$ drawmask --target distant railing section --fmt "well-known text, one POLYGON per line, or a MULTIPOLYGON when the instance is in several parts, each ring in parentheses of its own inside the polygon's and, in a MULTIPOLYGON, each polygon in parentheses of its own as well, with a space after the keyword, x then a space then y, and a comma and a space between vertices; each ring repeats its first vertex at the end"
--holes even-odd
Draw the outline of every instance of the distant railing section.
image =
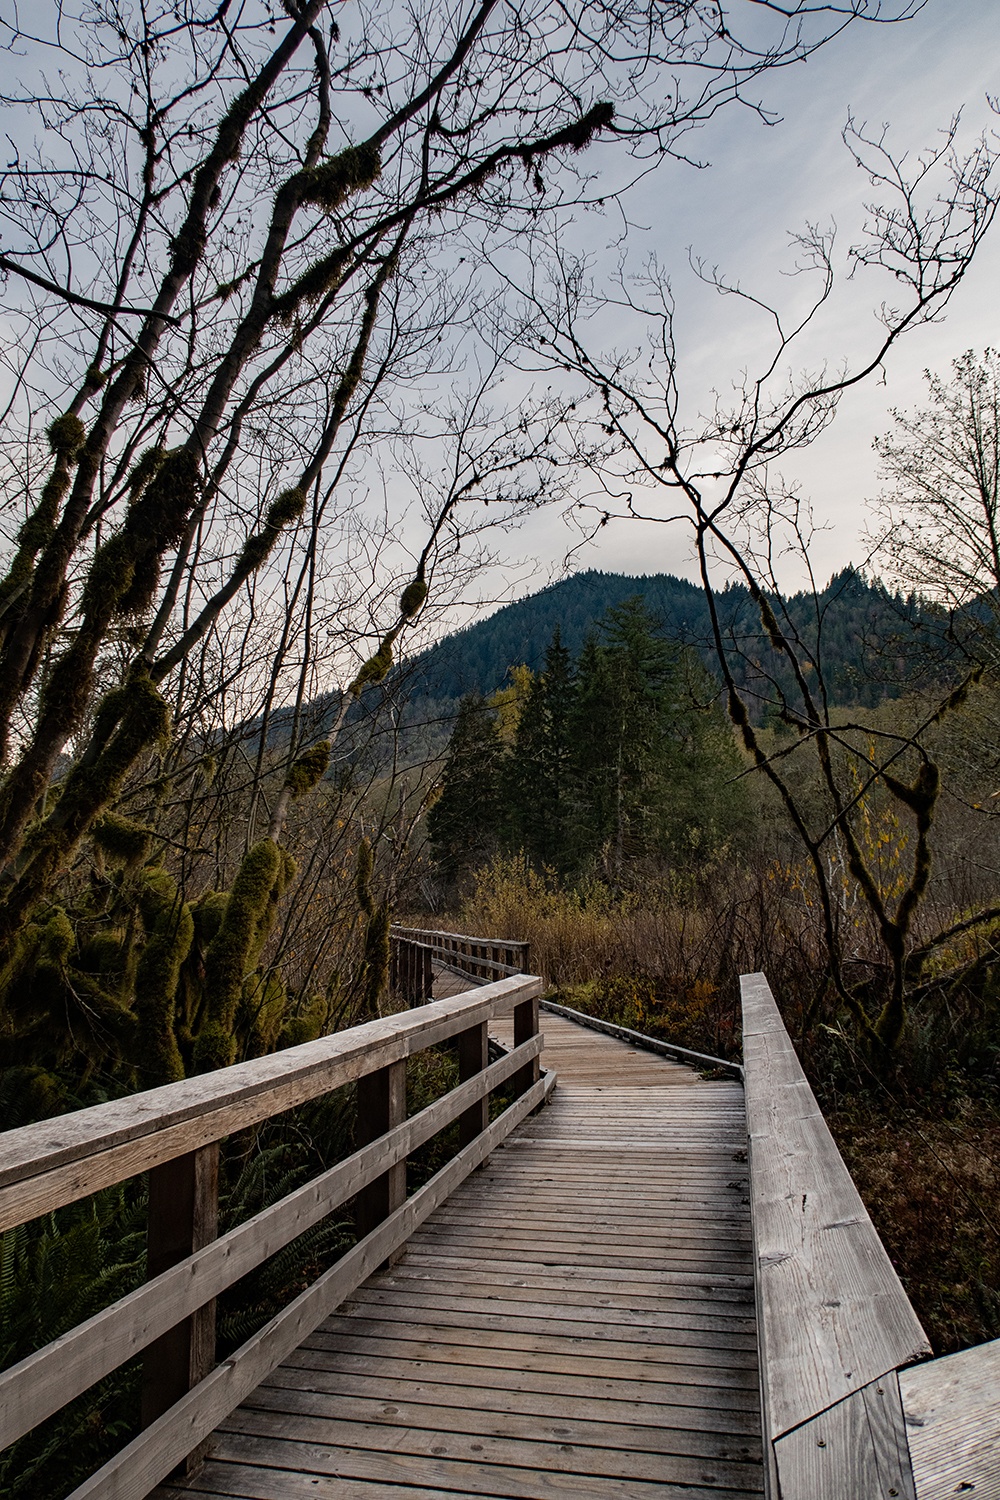
POLYGON ((529 973, 530 945, 526 942, 479 937, 443 931, 393 926, 390 933, 390 980, 394 993, 410 1005, 422 1004, 432 993, 433 965, 484 984, 503 976, 529 973))
POLYGON ((9 1445, 125 1362, 145 1350, 142 1433, 70 1496, 74 1500, 139 1500, 198 1448, 219 1423, 349 1294, 398 1250, 414 1231, 547 1095, 556 1079, 540 1073, 538 1019, 539 978, 522 974, 268 1056, 0 1135, 0 1230, 23 1223, 140 1173, 149 1172, 148 1262, 152 1280, 0 1375, 0 1448, 9 1445), (217 1236, 219 1143, 222 1138, 352 1082, 357 1084, 356 1152, 221 1237, 217 1236), (214 1298, 350 1199, 359 1235, 357 1244, 223 1363, 215 1364, 214 1298), (409 1119, 406 1112, 406 1059, 447 1039, 458 1044, 459 1085, 409 1119), (406 1197, 406 1159, 411 1152, 457 1120, 459 1152, 410 1198, 406 1197), (490 1065, 486 1025, 496 1017, 513 1014, 515 1048, 490 1065), (504 1084, 515 1099, 490 1123, 489 1096, 504 1084))

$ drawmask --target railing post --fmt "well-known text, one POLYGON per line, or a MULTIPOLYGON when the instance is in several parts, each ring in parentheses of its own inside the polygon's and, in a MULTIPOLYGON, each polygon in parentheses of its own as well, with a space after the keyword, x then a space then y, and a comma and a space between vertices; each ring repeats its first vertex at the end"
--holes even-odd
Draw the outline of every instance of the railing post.
MULTIPOLYGON (((488 1046, 487 1023, 483 1022, 459 1034, 458 1039, 459 1083, 464 1082, 486 1068, 488 1064, 488 1046)), ((489 1096, 484 1096, 460 1114, 458 1122, 459 1132, 459 1149, 469 1145, 489 1124, 489 1096)))
MULTIPOLYGON (((150 1171, 147 1234, 147 1276, 153 1278, 218 1237, 219 1144, 215 1142, 174 1159, 150 1171)), ((214 1299, 147 1347, 143 1360, 141 1422, 145 1429, 212 1371, 215 1363, 215 1304, 214 1299)), ((184 1469, 194 1468, 201 1454, 198 1449, 186 1459, 184 1469)))
POLYGON ((421 966, 420 993, 421 1003, 433 999, 433 951, 428 945, 420 949, 421 966))
MULTIPOLYGON (((357 1087, 356 1147, 366 1146, 406 1119, 406 1060, 399 1060, 358 1079, 357 1087)), ((406 1164, 405 1160, 391 1167, 357 1194, 355 1201, 355 1222, 359 1238, 363 1238, 406 1201, 406 1164)))
MULTIPOLYGON (((539 1004, 537 995, 515 1006, 513 1012, 513 1021, 514 1031, 513 1042, 515 1049, 537 1034, 539 1019, 539 1004)), ((528 1090, 540 1078, 540 1061, 537 1056, 511 1077, 515 1094, 519 1096, 528 1090)))

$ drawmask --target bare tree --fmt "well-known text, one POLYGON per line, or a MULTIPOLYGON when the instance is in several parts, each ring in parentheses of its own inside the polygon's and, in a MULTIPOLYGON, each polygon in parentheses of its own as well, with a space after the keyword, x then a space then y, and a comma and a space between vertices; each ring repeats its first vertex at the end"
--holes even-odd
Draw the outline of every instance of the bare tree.
POLYGON ((981 356, 970 350, 954 361, 950 381, 926 371, 929 405, 913 413, 893 411, 894 429, 875 442, 886 487, 873 505, 877 520, 870 542, 876 562, 894 583, 942 605, 969 650, 996 664, 995 627, 1000 591, 1000 356, 988 348, 981 356))
MULTIPOLYGON (((375 434, 380 342, 393 329, 420 330, 426 270, 454 278, 453 234, 457 224, 475 225, 478 239, 532 232, 577 190, 573 157, 600 131, 642 156, 678 153, 684 132, 729 102, 746 102, 759 75, 806 56, 854 18, 883 16, 868 0, 759 6, 748 38, 716 6, 585 3, 570 11, 547 0, 510 12, 491 0, 470 7, 362 8, 342 37, 327 0, 290 0, 280 16, 265 3, 180 12, 141 5, 55 12, 51 33, 7 21, 7 48, 20 80, 6 99, 19 143, 0 184, 7 245, 0 259, 10 298, 8 423, 19 436, 8 464, 11 509, 23 511, 0 592, 0 752, 8 768, 0 792, 1 939, 7 939, 52 887, 95 818, 118 797, 132 768, 167 736, 194 656, 238 597, 256 608, 257 574, 272 575, 301 527, 316 537, 331 525, 330 482, 361 422, 375 434), (72 739, 74 760, 53 806, 46 792, 72 739), (44 480, 39 428, 52 453, 44 480)), ((385 672, 398 634, 422 605, 425 558, 352 683, 356 691, 385 672)), ((245 637, 240 668, 261 671, 262 657, 245 637)))
POLYGON ((577 502, 582 526, 591 533, 615 515, 688 523, 712 620, 713 642, 731 715, 753 766, 772 786, 807 856, 825 934, 830 983, 878 1057, 891 1054, 903 1032, 907 997, 918 987, 927 959, 949 938, 997 918, 993 905, 936 931, 918 933, 915 921, 930 878, 930 834, 941 778, 925 740, 942 715, 961 706, 970 684, 963 681, 911 731, 878 734, 874 761, 868 755, 872 731, 837 714, 828 699, 822 671, 822 618, 805 634, 784 605, 776 573, 782 551, 791 547, 808 565, 809 516, 796 490, 784 486, 774 468, 782 457, 809 445, 831 422, 843 393, 874 375, 903 335, 942 312, 994 220, 998 201, 996 147, 985 138, 967 155, 958 154, 954 125, 942 145, 907 167, 891 155, 886 139, 849 127, 845 140, 879 198, 869 209, 867 238, 848 252, 855 269, 889 271, 895 279, 901 302, 881 307, 882 329, 872 348, 837 370, 795 377, 790 366, 795 350, 835 290, 833 234, 811 228, 795 242, 798 268, 817 278, 817 295, 791 320, 712 270, 701 274, 723 295, 764 313, 773 331, 759 374, 736 379, 734 401, 722 400, 697 429, 681 423, 682 366, 675 348, 671 288, 655 266, 640 283, 620 281, 619 303, 630 319, 641 318, 649 341, 641 349, 603 358, 583 340, 584 316, 603 300, 590 294, 581 266, 568 262, 537 269, 531 298, 538 336, 525 361, 546 368, 554 361, 588 383, 596 406, 582 432, 600 430, 605 450, 590 462, 598 494, 577 502), (876 788, 902 815, 912 832, 906 877, 890 891, 882 883, 860 827, 866 800, 876 788), (869 1016, 870 974, 861 983, 851 965, 840 891, 845 873, 869 914, 881 949, 885 976, 879 1010, 869 1016), (753 696, 739 686, 734 656, 749 645, 729 630, 718 584, 735 578, 746 586, 760 616, 753 696), (794 732, 774 754, 758 726, 765 706, 794 732), (794 768, 803 756, 813 756, 822 796, 807 798, 794 768), (784 669, 768 672, 767 655, 784 669))

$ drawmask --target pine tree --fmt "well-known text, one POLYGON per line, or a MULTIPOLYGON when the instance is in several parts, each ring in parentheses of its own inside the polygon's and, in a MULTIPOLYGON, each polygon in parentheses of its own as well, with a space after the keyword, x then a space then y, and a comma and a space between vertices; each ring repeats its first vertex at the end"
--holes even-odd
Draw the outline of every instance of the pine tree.
POLYGON ((450 742, 439 797, 428 812, 428 834, 433 857, 445 881, 457 882, 465 871, 486 860, 498 847, 502 809, 502 788, 504 753, 493 712, 479 695, 469 695, 462 700, 450 742))
POLYGON ((574 687, 571 659, 557 626, 546 653, 543 671, 533 679, 520 716, 507 778, 505 841, 510 848, 523 850, 536 864, 565 874, 570 864, 568 817, 570 805, 571 745, 574 687))

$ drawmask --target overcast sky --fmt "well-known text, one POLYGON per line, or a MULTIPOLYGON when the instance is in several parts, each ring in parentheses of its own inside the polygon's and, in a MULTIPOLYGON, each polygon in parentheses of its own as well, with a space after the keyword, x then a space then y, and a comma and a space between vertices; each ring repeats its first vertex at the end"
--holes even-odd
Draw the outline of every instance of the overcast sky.
MULTIPOLYGON (((764 327, 734 316, 734 304, 700 288, 688 268, 688 248, 752 290, 788 295, 789 237, 807 222, 835 222, 843 250, 860 231, 867 184, 840 140, 848 113, 876 128, 888 123, 894 148, 914 153, 933 144, 956 112, 963 111, 962 143, 969 147, 982 129, 1000 130, 1000 119, 989 111, 985 96, 1000 94, 1000 12, 996 0, 929 0, 922 13, 903 26, 856 26, 808 62, 765 80, 762 101, 783 119, 770 129, 748 112, 729 110, 690 141, 693 151, 713 164, 704 170, 674 163, 637 186, 627 198, 628 216, 641 229, 630 234, 635 264, 652 248, 670 271, 676 301, 682 384, 691 410, 708 407, 711 387, 725 388, 763 344, 764 327)), ((879 489, 872 439, 890 426, 889 409, 922 404, 924 368, 947 372, 950 361, 967 349, 1000 344, 1000 230, 994 230, 942 323, 916 331, 896 348, 882 383, 872 382, 846 398, 835 422, 810 451, 787 459, 783 470, 810 497, 823 530, 814 547, 815 570, 824 578, 847 563, 863 561, 864 500, 879 489)), ((640 573, 667 571, 692 574, 685 531, 622 521, 602 531, 598 542, 576 555, 571 566, 640 573)), ((872 346, 878 301, 892 289, 877 279, 841 285, 808 357, 824 352, 832 362, 872 346)), ((554 513, 542 513, 511 540, 511 557, 538 563, 527 592, 554 576, 572 538, 554 513)), ((581 243, 599 254, 601 230, 592 223, 580 226, 581 243)))

